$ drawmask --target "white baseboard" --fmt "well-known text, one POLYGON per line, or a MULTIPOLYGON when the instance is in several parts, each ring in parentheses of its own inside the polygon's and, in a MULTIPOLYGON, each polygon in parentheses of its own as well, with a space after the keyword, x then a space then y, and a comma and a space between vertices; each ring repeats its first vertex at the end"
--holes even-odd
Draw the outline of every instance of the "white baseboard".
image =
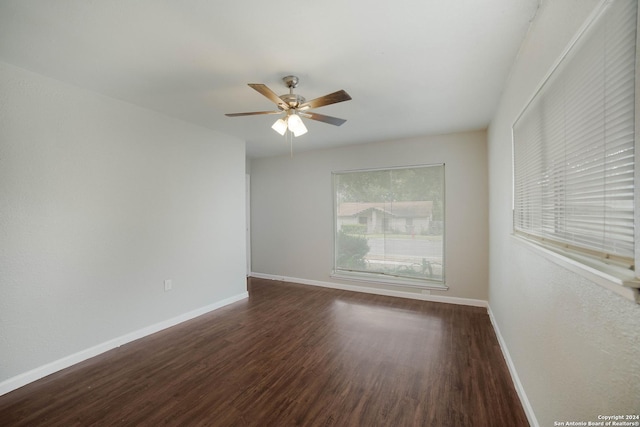
MULTIPOLYGON (((8 379, 0 383, 0 396, 10 392, 32 382, 115 348, 197 317, 248 297, 248 291, 237 295, 138 330, 97 345, 8 379)), ((290 282, 313 286, 390 296, 437 302, 484 307, 488 308, 488 313, 517 392, 529 421, 532 427, 540 427, 521 383, 507 347, 496 322, 495 318, 487 301, 462 298, 416 294, 407 292, 357 286, 281 276, 252 272, 251 277, 290 282)))
POLYGON ((501 349, 504 356, 514 384, 528 420, 532 427, 539 427, 539 424, 536 418, 531 405, 517 373, 516 369, 505 342, 501 334, 495 318, 489 305, 488 307, 488 313, 499 343, 501 349))
POLYGON ((384 289, 342 284, 337 283, 313 280, 290 277, 253 272, 251 272, 251 277, 273 280, 284 281, 301 284, 358 292, 420 300, 471 306, 484 307, 488 307, 487 301, 475 299, 453 297, 415 293, 396 290, 384 289))
POLYGON ((501 350, 506 361, 515 387, 529 422, 532 427, 540 427, 538 422, 518 376, 516 369, 489 305, 487 301, 481 300, 452 297, 417 294, 406 292, 341 284, 282 276, 251 272, 250 276, 263 279, 283 281, 307 285, 324 287, 343 290, 399 297, 429 301, 483 307, 487 308, 490 320, 496 334, 501 350))
POLYGON ((199 308, 175 317, 132 332, 78 352, 16 376, 8 379, 0 383, 0 396, 56 372, 115 348, 181 323, 215 310, 243 299, 248 298, 248 292, 242 293, 222 300, 204 307, 199 308))

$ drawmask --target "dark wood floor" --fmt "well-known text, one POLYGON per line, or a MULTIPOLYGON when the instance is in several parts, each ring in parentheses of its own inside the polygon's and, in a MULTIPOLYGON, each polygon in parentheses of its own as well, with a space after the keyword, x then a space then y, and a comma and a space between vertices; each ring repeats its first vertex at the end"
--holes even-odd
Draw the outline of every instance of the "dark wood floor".
POLYGON ((249 279, 250 298, 108 352, 0 397, 0 426, 63 426, 114 425, 231 426, 522 426, 528 425, 485 309, 363 294, 256 279, 249 279))

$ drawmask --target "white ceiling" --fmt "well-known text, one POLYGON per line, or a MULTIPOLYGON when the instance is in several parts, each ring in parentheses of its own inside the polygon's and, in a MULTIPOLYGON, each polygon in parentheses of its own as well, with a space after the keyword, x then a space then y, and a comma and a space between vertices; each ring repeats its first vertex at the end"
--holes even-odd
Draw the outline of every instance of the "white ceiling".
POLYGON ((314 111, 348 120, 341 128, 305 119, 309 133, 293 140, 296 151, 422 135, 481 129, 488 126, 520 45, 537 10, 540 0, 409 0, 383 1, 359 0, 299 0, 295 1, 233 0, 29 0, 0 0, 0 60, 14 65, 244 139, 250 158, 288 153, 289 144, 269 127, 278 116, 224 117, 224 113, 275 109, 271 102, 246 84, 263 83, 279 94, 288 92, 280 78, 293 73, 301 79, 296 92, 309 100, 344 88, 354 100, 320 108, 314 111))

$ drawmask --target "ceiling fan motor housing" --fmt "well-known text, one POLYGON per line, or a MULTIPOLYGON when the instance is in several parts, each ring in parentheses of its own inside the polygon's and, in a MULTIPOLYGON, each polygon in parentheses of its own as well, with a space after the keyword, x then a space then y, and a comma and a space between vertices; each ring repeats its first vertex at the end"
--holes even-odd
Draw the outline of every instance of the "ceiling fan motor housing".
MULTIPOLYGON (((293 94, 293 89, 297 87, 299 80, 297 76, 290 75, 283 77, 284 84, 289 88, 290 92, 286 94, 279 96, 290 108, 295 109, 300 105, 305 102, 305 98, 299 95, 293 94)), ((279 106, 279 109, 283 110, 283 108, 279 106)))
MULTIPOLYGON (((294 109, 305 102, 305 98, 299 95, 290 93, 292 94, 286 94, 279 96, 289 107, 294 109)), ((279 109, 284 110, 280 107, 279 105, 279 109)))

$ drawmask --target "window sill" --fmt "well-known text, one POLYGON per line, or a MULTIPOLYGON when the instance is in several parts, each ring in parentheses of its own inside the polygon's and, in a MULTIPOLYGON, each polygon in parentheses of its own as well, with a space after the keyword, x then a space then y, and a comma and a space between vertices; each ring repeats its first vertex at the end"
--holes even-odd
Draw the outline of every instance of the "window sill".
POLYGON ((431 290, 437 290, 441 291, 450 289, 444 283, 432 282, 421 280, 415 280, 404 278, 396 278, 388 276, 382 276, 384 277, 363 273, 335 271, 331 273, 330 277, 344 280, 394 286, 431 290))
POLYGON ((636 303, 640 304, 640 280, 635 275, 633 271, 613 265, 607 264, 603 262, 560 250, 556 248, 550 249, 537 242, 533 242, 521 236, 511 234, 512 238, 521 245, 533 250, 552 262, 577 274, 636 303))

